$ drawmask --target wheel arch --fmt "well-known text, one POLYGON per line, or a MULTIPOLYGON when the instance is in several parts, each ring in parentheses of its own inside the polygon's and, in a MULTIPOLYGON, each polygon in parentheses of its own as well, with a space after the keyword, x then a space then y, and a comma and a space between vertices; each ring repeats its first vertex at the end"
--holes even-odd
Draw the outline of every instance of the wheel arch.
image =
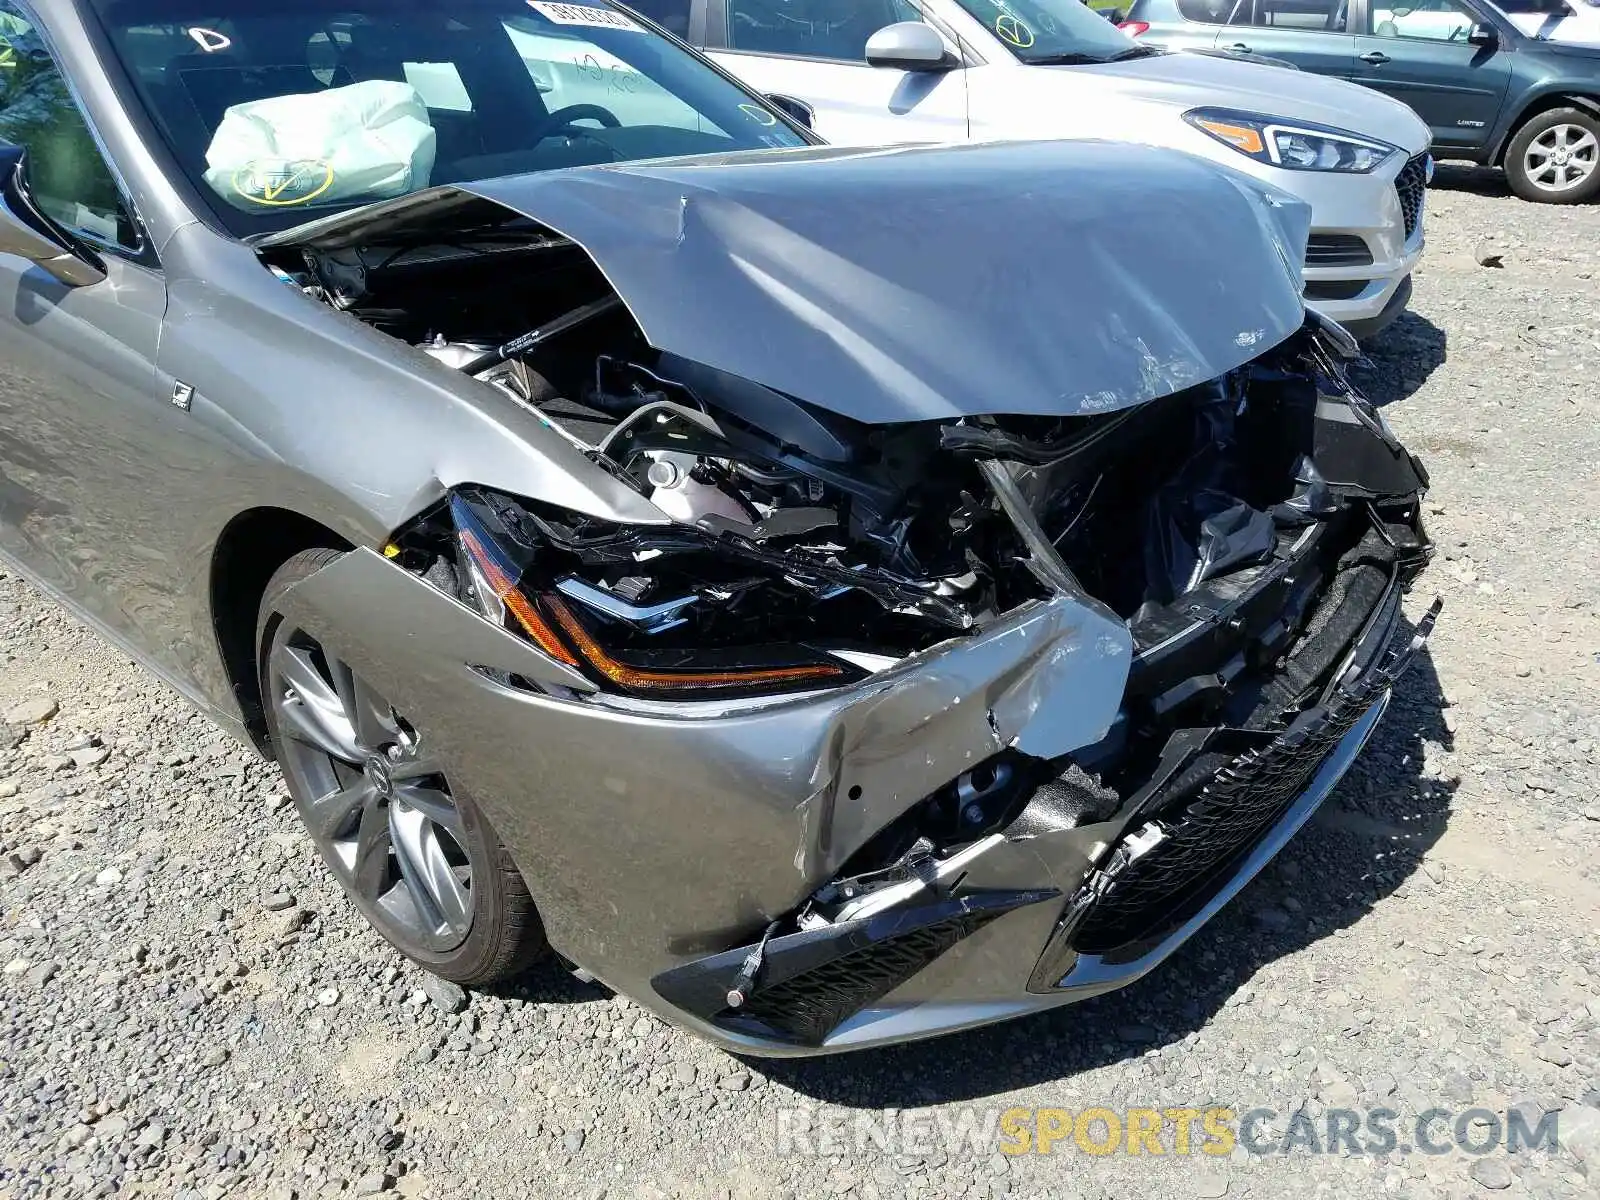
POLYGON ((260 604, 270 579, 285 562, 304 550, 323 548, 347 551, 354 547, 346 537, 311 517, 284 508, 258 507, 237 513, 219 534, 211 555, 208 586, 212 625, 227 682, 250 739, 259 751, 270 757, 255 643, 260 604))
POLYGON ((1530 120, 1544 112, 1563 107, 1572 107, 1584 110, 1600 121, 1600 95, 1593 96, 1574 91, 1553 90, 1532 98, 1516 114, 1501 134, 1487 165, 1503 167, 1505 153, 1510 142, 1521 128, 1530 120))

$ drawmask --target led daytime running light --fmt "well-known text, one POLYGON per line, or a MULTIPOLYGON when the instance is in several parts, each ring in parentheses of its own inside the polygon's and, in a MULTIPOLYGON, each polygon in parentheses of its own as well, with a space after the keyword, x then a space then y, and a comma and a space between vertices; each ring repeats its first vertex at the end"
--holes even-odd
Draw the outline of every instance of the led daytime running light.
POLYGON ((462 545, 495 595, 539 648, 557 661, 570 666, 579 666, 578 661, 545 622, 530 601, 519 589, 516 583, 472 531, 463 528, 458 530, 462 545))
POLYGON ((628 666, 611 658, 559 597, 546 594, 541 601, 561 630, 592 667, 621 688, 640 691, 673 691, 727 687, 748 687, 834 678, 844 674, 844 668, 827 664, 712 672, 655 671, 628 666))

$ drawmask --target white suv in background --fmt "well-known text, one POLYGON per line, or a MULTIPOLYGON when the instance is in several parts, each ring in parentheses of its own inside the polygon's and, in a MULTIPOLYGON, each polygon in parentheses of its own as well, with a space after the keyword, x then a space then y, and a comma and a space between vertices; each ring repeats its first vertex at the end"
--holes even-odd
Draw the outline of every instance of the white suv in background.
POLYGON ((1427 127, 1407 106, 1365 88, 1315 74, 1191 53, 1164 53, 1141 45, 1077 0, 638 0, 637 10, 682 37, 753 88, 808 105, 816 132, 836 144, 1013 139, 1106 138, 1182 149, 1237 168, 1312 204, 1314 223, 1305 268, 1307 302, 1360 336, 1373 335, 1403 310, 1410 295, 1410 274, 1421 253, 1423 194, 1432 168, 1427 127))

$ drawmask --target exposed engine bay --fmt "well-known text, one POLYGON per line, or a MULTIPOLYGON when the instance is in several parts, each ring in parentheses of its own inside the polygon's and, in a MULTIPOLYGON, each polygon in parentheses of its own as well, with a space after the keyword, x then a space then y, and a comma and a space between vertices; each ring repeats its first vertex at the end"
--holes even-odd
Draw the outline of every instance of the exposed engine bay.
POLYGON ((748 652, 763 642, 773 660, 834 658, 839 682, 1006 612, 1052 586, 994 486, 1001 478, 1082 590, 1129 621, 1141 646, 1168 636, 1179 603, 1208 582, 1258 569, 1307 541, 1308 530, 1379 501, 1389 524, 1414 517, 1417 468, 1347 382, 1328 345, 1309 328, 1236 372, 1135 408, 1089 417, 981 416, 953 421, 869 425, 648 345, 624 304, 577 245, 481 200, 486 227, 442 244, 376 244, 313 252, 279 270, 327 302, 507 394, 648 498, 677 524, 654 530, 625 530, 487 493, 463 494, 456 505, 541 557, 563 595, 605 622, 610 646, 643 662, 707 651, 748 652), (1319 419, 1319 404, 1345 407, 1338 420, 1319 419), (507 278, 528 278, 526 294, 507 293, 507 278), (1350 422, 1366 436, 1358 448, 1345 431, 1350 422))
MULTIPOLYGON (((1429 556, 1418 513, 1426 476, 1343 372, 1355 343, 1315 318, 1237 369, 1134 406, 1071 416, 980 414, 952 419, 868 423, 650 345, 625 303, 581 246, 481 199, 472 224, 449 237, 381 238, 268 258, 282 279, 512 398, 672 520, 631 528, 482 487, 464 486, 398 536, 388 552, 408 569, 532 642, 586 686, 567 690, 509 677, 505 684, 634 712, 696 702, 720 712, 856 683, 945 642, 974 635, 1028 602, 1068 594, 1125 622, 1134 650, 1118 715, 1100 742, 1052 760, 1009 749, 971 768, 865 840, 796 910, 771 916, 758 940, 681 969, 695 978, 657 981, 658 991, 708 1020, 813 1045, 847 1013, 895 986, 890 976, 864 986, 841 1007, 801 1020, 750 995, 772 943, 853 928, 917 894, 945 896, 970 856, 1006 839, 1120 819, 1136 832, 1112 853, 1133 864, 1150 845, 1183 832, 1172 812, 1203 784, 1306 722, 1333 729, 1338 682, 1378 659, 1369 634, 1393 626, 1400 590, 1429 556), (710 973, 739 968, 725 1001, 710 973)), ((1153 891, 1164 911, 1204 887, 1255 827, 1238 834, 1153 891)), ((1095 948, 1109 949, 1151 934, 1143 914, 1102 923, 1095 948)), ((997 900, 990 915, 950 927, 962 938, 1013 902, 997 900)), ((1105 873, 1084 885, 1082 910, 1109 888, 1105 873)))

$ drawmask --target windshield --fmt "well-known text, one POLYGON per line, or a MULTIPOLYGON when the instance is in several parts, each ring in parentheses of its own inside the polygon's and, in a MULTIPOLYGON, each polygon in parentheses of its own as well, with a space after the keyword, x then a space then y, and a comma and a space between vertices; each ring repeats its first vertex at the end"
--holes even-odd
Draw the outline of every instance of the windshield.
POLYGON ((957 0, 961 7, 992 32, 1018 59, 1030 63, 1103 62, 1141 52, 1141 48, 1113 23, 1078 0, 957 0))
POLYGON ((1493 5, 1510 18, 1519 29, 1530 36, 1547 37, 1567 18, 1600 5, 1600 0, 1492 0, 1493 5))
POLYGON ((598 0, 578 4, 525 0, 211 0, 92 0, 133 86, 177 163, 231 232, 241 236, 278 230, 327 213, 445 183, 621 160, 807 144, 805 140, 750 94, 627 13, 598 0))

